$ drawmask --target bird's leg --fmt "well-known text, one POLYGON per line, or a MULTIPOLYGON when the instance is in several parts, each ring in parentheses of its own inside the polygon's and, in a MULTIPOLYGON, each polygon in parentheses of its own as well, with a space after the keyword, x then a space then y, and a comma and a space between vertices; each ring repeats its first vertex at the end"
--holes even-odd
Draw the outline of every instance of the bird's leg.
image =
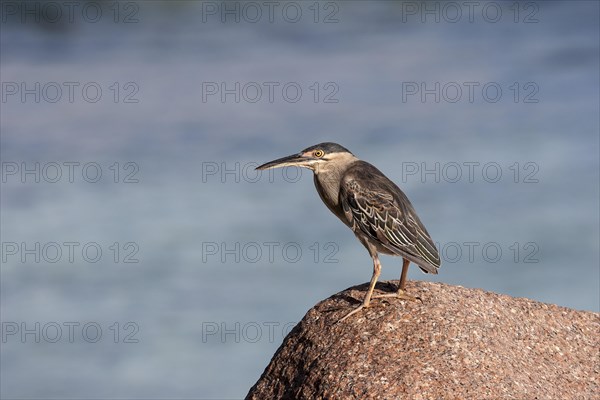
POLYGON ((409 295, 404 292, 404 288, 406 283, 406 279, 410 261, 406 259, 403 259, 403 264, 401 276, 399 283, 397 293, 389 293, 373 296, 373 298, 380 298, 393 297, 411 301, 415 301, 418 299, 409 295))
POLYGON ((373 272, 369 287, 362 304, 350 312, 337 322, 341 322, 363 309, 369 307, 373 291, 376 283, 381 271, 381 266, 380 262, 376 253, 372 256, 374 265, 373 268, 373 272))
POLYGON ((400 281, 399 280, 398 293, 399 293, 403 292, 405 287, 407 274, 410 262, 409 260, 403 258, 403 263, 400 281))

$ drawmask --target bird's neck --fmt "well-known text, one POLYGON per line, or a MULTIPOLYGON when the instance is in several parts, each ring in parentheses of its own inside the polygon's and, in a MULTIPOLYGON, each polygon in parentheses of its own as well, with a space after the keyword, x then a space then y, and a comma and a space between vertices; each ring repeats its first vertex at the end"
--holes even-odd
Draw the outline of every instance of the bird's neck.
POLYGON ((330 166, 325 165, 316 170, 314 175, 315 185, 322 199, 329 207, 330 205, 337 208, 339 205, 339 197, 340 185, 344 174, 350 165, 357 160, 354 156, 352 160, 349 159, 347 163, 330 166))

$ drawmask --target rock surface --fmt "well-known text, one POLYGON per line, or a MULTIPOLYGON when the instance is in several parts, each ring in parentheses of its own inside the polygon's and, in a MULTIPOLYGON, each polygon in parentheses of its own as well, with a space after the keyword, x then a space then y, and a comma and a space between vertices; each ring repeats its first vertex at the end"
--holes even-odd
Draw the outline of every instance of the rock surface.
MULTIPOLYGON (((422 298, 422 303, 395 299, 374 299, 371 307, 340 323, 335 323, 362 300, 367 285, 350 288, 317 304, 287 336, 258 381, 248 393, 247 399, 366 399, 600 399, 600 315, 488 292, 437 283, 407 282, 407 293, 422 298)), ((375 294, 395 290, 391 283, 382 282, 377 285, 375 294)))

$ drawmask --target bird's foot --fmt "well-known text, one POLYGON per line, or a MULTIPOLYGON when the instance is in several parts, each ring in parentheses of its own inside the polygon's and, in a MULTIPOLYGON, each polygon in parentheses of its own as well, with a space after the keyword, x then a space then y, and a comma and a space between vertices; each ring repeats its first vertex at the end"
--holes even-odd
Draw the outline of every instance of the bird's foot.
POLYGON ((364 303, 362 304, 353 310, 337 321, 338 323, 342 322, 351 316, 357 313, 363 309, 366 308, 370 307, 369 306, 368 303, 366 306, 364 303))
POLYGON ((416 301, 418 300, 422 302, 421 298, 417 297, 414 297, 407 294, 402 289, 398 289, 398 291, 394 293, 389 293, 377 295, 373 295, 372 297, 373 299, 378 298, 397 298, 410 301, 416 301))

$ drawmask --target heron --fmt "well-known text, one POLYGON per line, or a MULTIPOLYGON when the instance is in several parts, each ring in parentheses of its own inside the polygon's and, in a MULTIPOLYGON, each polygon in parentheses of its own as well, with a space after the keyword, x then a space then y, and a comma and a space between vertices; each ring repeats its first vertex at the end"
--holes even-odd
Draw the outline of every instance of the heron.
POLYGON ((318 194, 329 210, 350 228, 369 253, 373 261, 373 272, 368 289, 361 304, 338 321, 343 321, 361 310, 369 307, 372 298, 394 297, 412 301, 418 299, 405 293, 405 287, 409 265, 411 261, 426 273, 437 274, 441 264, 439 253, 433 241, 408 198, 397 185, 371 164, 358 158, 346 148, 336 143, 325 142, 306 148, 298 153, 271 161, 257 167, 260 170, 292 166, 310 169, 314 174, 314 183, 318 194), (378 253, 403 257, 402 271, 396 292, 373 296, 373 292, 381 271, 381 265, 378 253))

